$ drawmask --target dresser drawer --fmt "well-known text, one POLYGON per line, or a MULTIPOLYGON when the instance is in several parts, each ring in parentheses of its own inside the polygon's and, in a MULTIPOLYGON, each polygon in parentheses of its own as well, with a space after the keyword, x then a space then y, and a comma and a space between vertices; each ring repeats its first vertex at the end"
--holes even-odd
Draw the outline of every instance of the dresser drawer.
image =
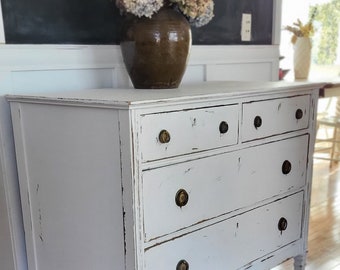
POLYGON ((245 103, 243 105, 242 128, 242 141, 247 141, 293 131, 306 128, 308 127, 309 113, 310 99, 310 95, 305 95, 301 96, 296 96, 288 98, 275 99, 255 102, 245 103))
POLYGON ((237 152, 233 152, 151 170, 142 172, 142 193, 144 212, 144 231, 146 241, 162 236, 200 222, 243 207, 291 190, 296 190, 304 186, 306 178, 306 170, 308 147, 308 135, 305 135, 245 149, 237 152))
POLYGON ((174 240, 161 244, 146 251, 145 256, 145 270, 173 270, 183 260, 189 265, 189 269, 237 269, 252 261, 262 257, 284 246, 297 240, 301 237, 302 219, 303 193, 299 193, 245 213, 174 240))
POLYGON ((229 106, 212 107, 206 108, 145 115, 141 116, 140 145, 142 160, 145 161, 160 159, 220 147, 237 144, 238 140, 238 105, 231 105, 229 106))

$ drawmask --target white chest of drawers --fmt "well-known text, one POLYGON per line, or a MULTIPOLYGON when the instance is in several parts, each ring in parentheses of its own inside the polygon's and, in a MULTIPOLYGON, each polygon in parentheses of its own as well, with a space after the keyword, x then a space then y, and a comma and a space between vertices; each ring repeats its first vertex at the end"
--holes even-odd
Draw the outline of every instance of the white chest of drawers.
POLYGON ((312 167, 312 155, 315 132, 315 117, 319 85, 303 84, 218 82, 198 84, 174 90, 156 90, 108 89, 28 96, 9 96, 14 130, 29 270, 139 270, 268 269, 289 258, 295 257, 295 269, 304 269, 307 240, 312 167))

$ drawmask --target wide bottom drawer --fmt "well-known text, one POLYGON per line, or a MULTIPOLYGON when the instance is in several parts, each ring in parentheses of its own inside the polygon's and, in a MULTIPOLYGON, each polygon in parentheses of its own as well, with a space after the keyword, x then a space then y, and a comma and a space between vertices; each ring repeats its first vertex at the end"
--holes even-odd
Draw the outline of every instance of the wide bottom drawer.
POLYGON ((181 264, 190 266, 176 269, 236 269, 246 264, 297 240, 301 237, 303 199, 303 191, 293 195, 233 217, 229 219, 165 243, 146 250, 145 255, 144 270, 172 270, 181 264))

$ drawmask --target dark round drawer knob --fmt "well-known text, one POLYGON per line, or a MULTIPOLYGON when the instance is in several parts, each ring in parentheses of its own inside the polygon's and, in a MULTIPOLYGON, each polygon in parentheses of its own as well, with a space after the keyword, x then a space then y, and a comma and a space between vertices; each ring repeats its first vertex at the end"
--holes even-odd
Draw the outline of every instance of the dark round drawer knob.
POLYGON ((189 268, 189 263, 187 261, 183 260, 182 260, 180 261, 179 261, 176 267, 176 270, 188 270, 189 268))
POLYGON ((282 173, 286 175, 289 174, 292 168, 291 162, 287 160, 285 160, 282 165, 282 173))
POLYGON ((162 143, 169 143, 170 141, 170 133, 166 130, 162 130, 159 134, 159 141, 162 143))
POLYGON ((295 115, 296 119, 298 120, 302 118, 303 116, 303 111, 301 109, 297 109, 295 115))
POLYGON ((227 133, 227 132, 229 128, 228 124, 224 121, 222 121, 219 126, 219 130, 221 134, 223 134, 227 133))
POLYGON ((287 220, 283 217, 281 217, 278 223, 278 228, 280 232, 281 230, 281 232, 286 230, 288 225, 288 224, 287 220))
POLYGON ((188 193, 183 189, 181 189, 177 191, 175 198, 175 203, 176 201, 177 206, 182 207, 186 205, 188 203, 189 197, 188 193))
POLYGON ((260 127, 261 127, 262 123, 262 118, 260 116, 256 116, 254 119, 254 125, 256 129, 260 127))

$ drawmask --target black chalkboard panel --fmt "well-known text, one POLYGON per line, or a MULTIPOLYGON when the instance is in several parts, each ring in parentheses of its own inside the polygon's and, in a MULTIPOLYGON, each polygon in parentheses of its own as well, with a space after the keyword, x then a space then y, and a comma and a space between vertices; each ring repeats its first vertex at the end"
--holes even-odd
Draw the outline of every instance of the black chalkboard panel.
MULTIPOLYGON (((119 44, 120 31, 122 20, 118 10, 115 6, 115 0, 1 0, 5 32, 6 43, 11 44, 119 44)), ((271 0, 215 0, 215 17, 208 25, 200 28, 192 28, 193 38, 193 44, 242 44, 240 34, 242 13, 252 13, 252 40, 244 44, 271 44, 273 4, 271 0)))
POLYGON ((203 44, 218 45, 223 44, 227 45, 238 44, 272 44, 273 13, 273 0, 215 0, 215 16, 209 24, 200 28, 192 28, 193 39, 195 44, 203 44), (243 42, 241 40, 241 22, 243 13, 250 13, 252 16, 252 33, 251 41, 243 42))
POLYGON ((119 44, 119 31, 122 19, 117 8, 115 6, 115 0, 17 0, 1 0, 3 11, 5 33, 6 43, 10 43, 21 44, 25 43, 42 44, 56 44, 60 43, 71 44, 119 44))

